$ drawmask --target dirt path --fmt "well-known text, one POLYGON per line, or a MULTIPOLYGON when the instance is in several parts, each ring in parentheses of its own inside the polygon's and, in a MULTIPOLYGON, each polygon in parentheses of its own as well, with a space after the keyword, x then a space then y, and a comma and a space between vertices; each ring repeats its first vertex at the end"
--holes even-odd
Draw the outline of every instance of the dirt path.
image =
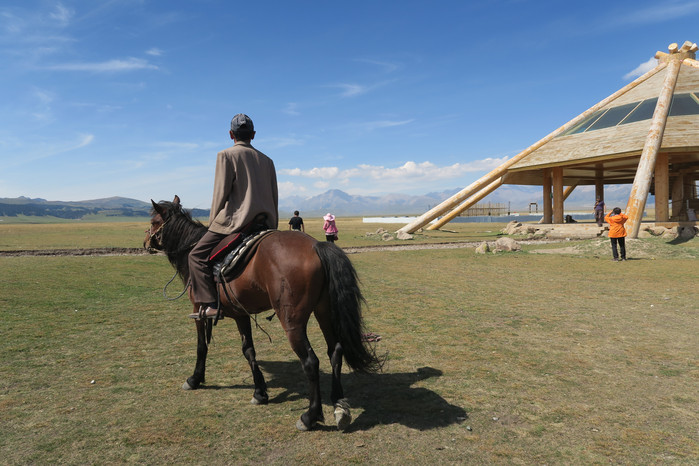
MULTIPOLYGON (((98 256, 121 255, 145 255, 149 253, 142 248, 87 248, 83 249, 58 249, 36 250, 12 250, 0 251, 0 257, 25 256, 98 256)), ((445 249, 474 248, 481 244, 482 240, 477 242, 451 242, 447 243, 411 244, 404 243, 387 245, 375 245, 346 247, 342 249, 348 254, 352 254, 368 252, 389 251, 421 250, 428 249, 445 249)), ((534 241, 519 241, 520 244, 531 244, 535 243, 540 244, 552 243, 557 241, 538 240, 534 241)))

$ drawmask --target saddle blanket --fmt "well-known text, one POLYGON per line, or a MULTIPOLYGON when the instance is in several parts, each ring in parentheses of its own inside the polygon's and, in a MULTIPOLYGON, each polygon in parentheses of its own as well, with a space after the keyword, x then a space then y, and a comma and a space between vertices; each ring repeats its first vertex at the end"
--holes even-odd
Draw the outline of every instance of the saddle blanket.
POLYGON ((251 234, 243 238, 241 243, 238 245, 220 260, 213 263, 213 272, 215 280, 221 283, 234 278, 244 270, 245 266, 254 255, 258 246, 260 241, 267 236, 278 230, 263 230, 251 234))

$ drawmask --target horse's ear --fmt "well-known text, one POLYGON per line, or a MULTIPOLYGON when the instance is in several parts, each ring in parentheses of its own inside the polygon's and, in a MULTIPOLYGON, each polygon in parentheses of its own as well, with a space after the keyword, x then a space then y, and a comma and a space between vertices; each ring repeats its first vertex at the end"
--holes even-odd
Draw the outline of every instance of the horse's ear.
POLYGON ((163 209, 160 205, 156 203, 151 199, 151 202, 155 211, 163 217, 164 213, 165 213, 165 209, 163 209))
POLYGON ((177 195, 175 195, 173 201, 174 204, 178 206, 180 206, 181 202, 179 196, 177 195))

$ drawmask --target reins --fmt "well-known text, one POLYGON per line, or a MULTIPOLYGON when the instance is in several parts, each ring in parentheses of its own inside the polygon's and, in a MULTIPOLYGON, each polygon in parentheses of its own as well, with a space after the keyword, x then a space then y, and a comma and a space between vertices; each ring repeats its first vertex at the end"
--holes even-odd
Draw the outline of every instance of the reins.
MULTIPOLYGON (((224 293, 227 298, 229 302, 235 301, 237 307, 248 315, 255 323, 256 328, 262 331, 268 338, 270 343, 272 343, 271 337, 267 331, 262 327, 259 324, 257 320, 257 315, 250 314, 240 302, 235 295, 228 282, 227 283, 224 278, 222 286, 224 293), (228 293, 230 288, 230 294, 228 293)), ((220 308, 220 297, 219 299, 219 310, 220 308)), ((218 319, 217 315, 216 322, 218 319)))
POLYGON ((163 295, 165 299, 169 301, 173 301, 178 299, 182 297, 186 292, 190 286, 191 282, 192 281, 188 280, 184 287, 183 291, 177 296, 173 298, 168 297, 167 293, 167 289, 177 276, 179 271, 175 271, 175 273, 171 279, 166 284, 163 289, 163 295))

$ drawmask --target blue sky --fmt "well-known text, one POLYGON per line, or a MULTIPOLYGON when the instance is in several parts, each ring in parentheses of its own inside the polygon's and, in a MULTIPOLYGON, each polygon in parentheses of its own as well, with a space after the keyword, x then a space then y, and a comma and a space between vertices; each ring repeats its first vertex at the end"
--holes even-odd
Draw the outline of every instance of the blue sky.
POLYGON ((699 1, 432 1, 254 1, 65 1, 4 0, 0 12, 0 197, 25 196, 67 201, 121 196, 144 200, 170 199, 178 193, 187 207, 209 208, 216 152, 232 144, 228 137, 230 118, 239 111, 251 116, 257 129, 254 145, 276 161, 281 197, 314 195, 335 187, 351 194, 420 194, 465 186, 632 80, 654 64, 653 55, 673 42, 699 41, 699 1))

